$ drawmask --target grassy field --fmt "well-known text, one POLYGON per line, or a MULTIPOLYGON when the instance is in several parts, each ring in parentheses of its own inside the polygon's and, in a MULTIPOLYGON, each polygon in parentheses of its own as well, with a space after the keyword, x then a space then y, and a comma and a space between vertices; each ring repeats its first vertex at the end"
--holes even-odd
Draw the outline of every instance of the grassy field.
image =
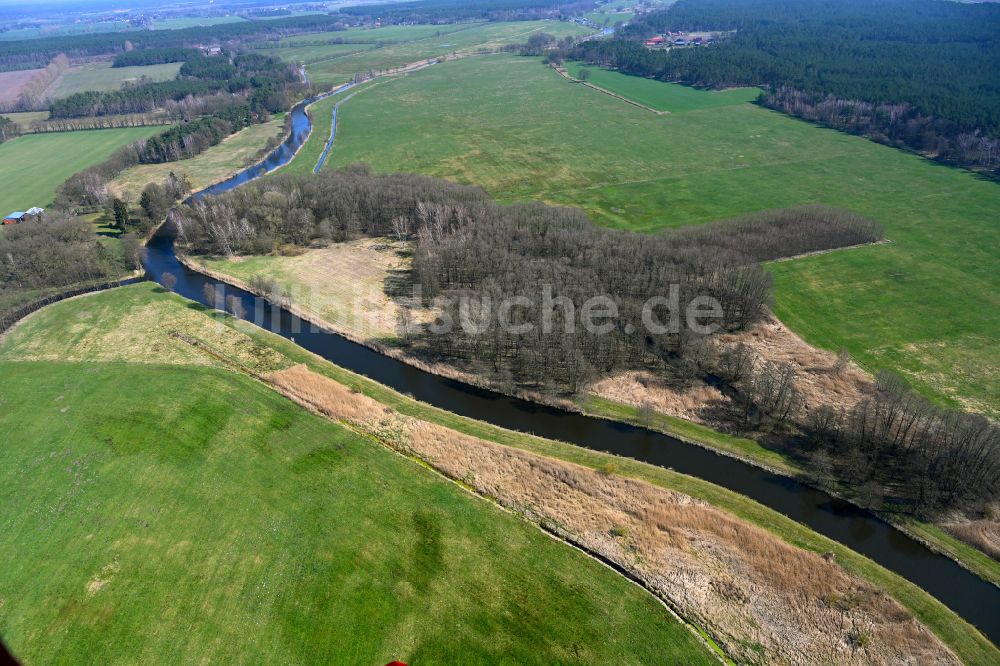
POLYGON ((113 68, 110 62, 95 62, 71 67, 59 77, 46 91, 46 95, 51 98, 61 98, 77 93, 89 91, 111 91, 120 89, 125 83, 135 82, 141 77, 146 77, 155 81, 165 81, 175 79, 182 63, 169 63, 155 65, 113 68))
POLYGON ((162 183, 171 172, 187 176, 194 190, 198 190, 223 179, 242 169, 248 162, 254 160, 260 150, 264 148, 269 138, 282 138, 283 132, 284 114, 280 114, 268 122, 251 126, 227 138, 221 143, 190 159, 175 162, 141 165, 129 168, 109 184, 109 188, 119 195, 126 191, 132 193, 135 202, 146 185, 152 182, 162 183))
POLYGON ((676 84, 666 83, 644 78, 628 76, 612 71, 575 62, 568 62, 565 67, 572 76, 578 77, 581 69, 590 70, 589 82, 595 85, 654 109, 674 113, 725 106, 745 104, 756 99, 760 92, 758 88, 739 88, 722 91, 706 91, 676 84))
POLYGON ((82 131, 22 136, 0 145, 0 208, 6 213, 36 206, 47 207, 52 201, 57 187, 73 174, 104 160, 116 149, 128 143, 163 131, 163 127, 132 128, 82 131))
MULTIPOLYGON (((560 662, 651 663, 668 654, 680 663, 712 663, 709 652, 652 597, 604 567, 422 467, 332 423, 312 415, 251 379, 216 367, 212 358, 167 335, 178 328, 222 344, 210 318, 148 284, 62 303, 27 321, 0 349, 6 360, 84 349, 87 362, 0 360, 0 426, 13 444, 0 450, 0 562, 0 635, 17 656, 30 662, 154 663, 263 661, 381 663, 400 658, 412 663, 556 663, 560 662), (168 325, 152 329, 139 321, 144 313, 168 325)), ((251 339, 223 325, 229 352, 272 364, 251 339)))
POLYGON ((790 205, 822 202, 864 214, 883 224, 891 244, 774 264, 777 315, 812 343, 834 350, 844 346, 867 369, 890 368, 901 372, 922 392, 942 402, 1000 415, 996 353, 1000 323, 999 225, 991 223, 1000 207, 1000 187, 975 176, 858 138, 818 127, 748 104, 717 105, 718 94, 663 84, 662 100, 677 91, 687 111, 658 116, 564 79, 534 59, 494 55, 442 64, 388 83, 351 101, 342 118, 329 168, 365 161, 380 171, 414 171, 478 184, 507 201, 536 199, 584 208, 599 224, 648 232, 790 205))
MULTIPOLYGON (((619 473, 698 497, 816 553, 834 552, 838 564, 892 594, 970 664, 995 664, 1000 654, 976 632, 922 590, 849 550, 740 495, 673 471, 502 429, 433 408, 326 362, 258 328, 229 320, 217 327, 182 300, 158 293, 149 283, 58 304, 27 320, 0 346, 0 377, 27 378, 0 382, 0 393, 12 408, 1 413, 51 413, 51 419, 14 419, 16 442, 37 442, 69 422, 83 451, 115 459, 114 479, 96 475, 104 457, 80 455, 81 466, 68 466, 63 478, 72 485, 63 492, 39 481, 50 461, 32 448, 37 460, 46 462, 18 477, 19 484, 31 481, 24 489, 9 482, 0 487, 9 495, 0 503, 0 512, 16 499, 13 512, 20 518, 12 538, 2 544, 30 557, 33 549, 48 546, 52 552, 60 552, 59 539, 94 533, 96 539, 76 538, 72 564, 64 564, 59 579, 39 575, 40 587, 66 588, 61 603, 47 609, 35 609, 45 621, 58 612, 58 627, 73 625, 72 634, 59 636, 65 646, 80 635, 101 651, 118 636, 127 640, 120 603, 140 598, 154 610, 139 609, 135 626, 167 604, 179 604, 195 613, 189 622, 181 613, 164 618, 147 645, 123 644, 118 650, 144 650, 150 655, 178 623, 194 633, 183 642, 184 655, 199 656, 194 650, 205 630, 201 622, 235 606, 236 616, 220 620, 215 629, 227 632, 206 657, 227 657, 227 639, 239 647, 270 649, 266 636, 253 638, 238 633, 250 614, 262 623, 278 616, 266 614, 276 602, 268 565, 249 570, 249 559, 238 556, 252 539, 260 557, 268 564, 276 557, 272 548, 291 547, 284 541, 302 490, 282 493, 281 462, 290 466, 334 436, 310 431, 305 444, 297 437, 302 424, 269 405, 284 402, 264 396, 258 385, 226 378, 217 369, 219 362, 170 336, 173 330, 199 338, 221 356, 262 371, 300 363, 408 415, 484 439, 603 470, 614 464, 619 473), (94 579, 105 580, 112 552, 169 557, 166 559, 174 585, 160 585, 151 572, 143 578, 132 579, 133 568, 122 565, 103 591, 128 597, 95 597, 106 604, 85 618, 95 602, 81 593, 94 579), (245 539, 238 536, 229 526, 235 518, 227 513, 236 499, 246 495, 248 478, 264 496, 251 507, 267 514, 259 520, 249 520, 253 530, 245 539), (108 486, 108 492, 132 492, 131 482, 149 491, 122 503, 128 509, 102 514, 92 494, 108 486), (22 546, 22 531, 30 516, 43 515, 53 527, 39 545, 22 546), (163 363, 184 366, 183 385, 171 386, 165 378, 175 372, 163 363), (59 504, 62 512, 44 512, 40 494, 59 504), (279 535, 266 538, 257 532, 258 525, 277 526, 279 535), (192 515, 186 501, 194 493, 204 514, 192 515), (239 426, 248 417, 263 434, 259 436, 239 426), (155 449, 137 447, 140 435, 158 444, 155 449), (208 557, 213 547, 227 546, 223 559, 208 557), (174 518, 192 520, 190 529, 177 527, 174 518), (196 444, 183 447, 182 440, 200 433, 196 444), (75 474, 93 480, 73 486, 75 474), (73 514, 77 507, 90 507, 92 514, 73 514), (122 411, 122 396, 127 396, 131 407, 122 411), (246 593, 253 604, 238 606, 246 593), (35 511, 16 511, 30 502, 35 511), (178 489, 178 475, 190 475, 178 489), (97 636, 95 625, 110 633, 97 636), (165 495, 172 498, 164 504, 157 499, 165 495), (226 596, 216 590, 216 584, 227 590, 226 596)), ((387 502, 397 507, 409 497, 397 497, 396 484, 369 461, 358 464, 374 475, 378 491, 357 474, 322 486, 341 489, 344 515, 357 516, 366 527, 372 514, 352 503, 355 492, 367 495, 373 512, 387 502)), ((323 519, 326 505, 306 486, 303 504, 311 508, 295 542, 293 562, 273 564, 280 573, 289 567, 311 573, 305 587, 314 581, 312 529, 318 523, 333 525, 345 522, 323 519)), ((17 600, 17 613, 0 614, 0 635, 21 635, 10 631, 8 618, 19 617, 23 607, 19 596, 7 594, 5 573, 0 573, 0 594, 17 600)), ((408 513, 395 510, 396 522, 386 519, 386 530, 402 530, 398 538, 408 540, 415 536, 404 528, 408 513)), ((19 455, 17 464, 6 461, 0 474, 16 474, 27 452, 5 450, 0 455, 19 455)), ((381 564, 375 545, 364 551, 375 572, 381 564)), ((63 440, 48 438, 56 451, 79 452, 63 440)), ((590 585, 605 584, 600 574, 581 567, 590 585)), ((314 608, 312 588, 298 592, 306 609, 314 608)), ((325 563, 341 561, 336 545, 327 545, 325 563)), ((299 633, 310 646, 317 638, 300 622, 299 633)), ((540 626, 530 637, 562 635, 540 626)), ((684 643, 668 649, 680 662, 692 659, 677 651, 684 643)), ((510 561, 510 567, 525 567, 522 558, 510 561)), ((463 621, 462 630, 477 630, 463 621)))
POLYGON ((1 114, 13 121, 23 125, 27 125, 33 122, 38 121, 47 120, 49 116, 49 112, 47 111, 21 112, 7 113, 1 114))
POLYGON ((242 22, 247 20, 239 16, 214 16, 210 17, 185 17, 162 19, 155 20, 152 27, 157 30, 170 29, 178 29, 203 26, 209 26, 222 24, 242 22))
MULTIPOLYGON (((263 51, 293 62, 306 62, 308 75, 317 86, 328 87, 350 80, 355 74, 394 68, 421 60, 438 57, 453 53, 473 53, 480 49, 494 50, 505 44, 525 42, 532 33, 545 32, 559 36, 588 34, 588 30, 576 24, 554 21, 527 21, 517 22, 477 24, 449 30, 447 26, 405 26, 396 28, 384 38, 388 43, 374 49, 374 44, 338 44, 282 47, 263 51)), ((386 29, 332 33, 344 39, 384 39, 372 35, 386 29)), ((306 40, 311 36, 302 36, 296 44, 317 44, 306 40)))

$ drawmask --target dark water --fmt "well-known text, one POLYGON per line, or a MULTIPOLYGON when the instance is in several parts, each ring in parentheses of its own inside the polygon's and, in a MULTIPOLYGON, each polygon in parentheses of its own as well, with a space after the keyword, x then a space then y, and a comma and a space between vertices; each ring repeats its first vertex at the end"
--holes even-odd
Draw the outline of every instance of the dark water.
MULTIPOLYGON (((996 645, 1000 640, 1000 589, 959 567, 955 562, 932 551, 869 512, 796 481, 655 432, 523 401, 425 372, 331 333, 310 331, 310 326, 285 310, 270 305, 241 290, 223 284, 226 294, 241 297, 247 318, 330 361, 437 407, 485 422, 643 461, 694 476, 743 494, 863 554, 928 591, 988 636, 996 645)), ((177 276, 176 293, 204 304, 204 284, 222 284, 181 265, 174 252, 174 231, 168 223, 149 242, 145 266, 150 277, 157 281, 165 271, 177 276)), ((289 161, 309 133, 309 119, 304 110, 307 101, 292 109, 293 134, 265 162, 198 195, 213 194, 231 189, 289 161)))
MULTIPOLYGON (((291 123, 291 131, 285 141, 267 156, 263 161, 236 174, 228 179, 204 189, 191 197, 195 199, 228 191, 259 177, 289 163, 294 157, 298 149, 308 137, 311 129, 311 121, 305 109, 314 102, 352 87, 355 84, 346 84, 327 93, 300 102, 290 111, 291 123)), ((332 144, 332 138, 324 153, 324 160, 332 144)))

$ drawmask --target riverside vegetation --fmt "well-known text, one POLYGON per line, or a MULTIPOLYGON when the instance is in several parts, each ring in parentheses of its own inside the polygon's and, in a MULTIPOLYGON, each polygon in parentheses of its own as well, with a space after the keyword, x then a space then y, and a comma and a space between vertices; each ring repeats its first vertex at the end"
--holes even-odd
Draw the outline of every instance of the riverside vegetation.
POLYGON ((979 512, 996 500, 1000 489, 1000 428, 983 417, 934 407, 893 376, 883 372, 873 390, 852 405, 805 407, 793 364, 761 363, 745 345, 722 345, 687 328, 653 332, 642 317, 642 304, 677 287, 676 312, 703 295, 721 303, 720 331, 744 330, 764 318, 771 284, 758 262, 812 251, 879 240, 881 229, 864 218, 822 207, 787 210, 680 230, 651 238, 596 227, 578 210, 537 205, 498 206, 480 189, 417 176, 378 176, 361 167, 315 176, 281 175, 187 207, 177 218, 180 240, 195 252, 226 255, 269 254, 288 244, 303 247, 367 235, 414 239, 413 282, 422 286, 421 298, 438 306, 437 319, 427 327, 401 321, 411 353, 454 364, 509 391, 517 387, 574 395, 592 380, 621 370, 670 367, 722 377, 735 392, 743 428, 766 429, 803 455, 821 449, 832 461, 832 471, 849 484, 866 484, 898 509, 924 516, 957 509, 979 512), (599 333, 578 324, 576 314, 595 294, 609 297, 618 314, 599 333), (515 297, 531 299, 502 320, 494 308, 515 297), (461 311, 468 296, 474 296, 479 312, 461 311), (548 298, 538 293, 539 285, 549 285, 548 298), (451 321, 447 331, 434 330, 451 321))
MULTIPOLYGON (((448 476, 633 572, 708 632, 734 659, 803 657, 884 664, 915 657, 946 663, 988 663, 996 651, 926 594, 852 553, 739 496, 691 478, 625 460, 618 471, 608 464, 613 457, 480 424, 427 407, 318 359, 275 336, 232 319, 207 317, 205 311, 146 283, 58 304, 26 320, 0 347, 0 367, 23 378, 5 398, 57 414, 30 422, 50 434, 29 441, 57 443, 56 467, 75 460, 62 477, 31 463, 32 448, 2 468, 39 480, 17 494, 10 516, 22 516, 56 496, 61 483, 76 489, 49 519, 60 537, 80 533, 82 544, 62 594, 77 612, 59 614, 60 641, 37 642, 26 654, 72 656, 85 644, 90 654, 157 659, 160 642, 134 642, 134 624, 120 621, 189 602, 191 614, 158 616, 164 641, 182 625, 197 636, 182 649, 190 658, 288 650, 287 624, 275 623, 292 610, 279 597, 248 614, 244 596, 268 600, 294 582, 300 612, 345 612, 364 620, 337 631, 313 632, 311 622, 296 621, 295 655, 341 652, 350 640, 355 658, 399 658, 509 654, 515 648, 526 662, 572 654, 577 658, 643 662, 647 654, 679 654, 685 663, 706 663, 709 653, 661 609, 613 574, 468 497, 465 493, 361 438, 308 415, 245 377, 253 376, 382 444, 427 462, 448 476), (479 640, 500 630, 487 620, 502 615, 514 587, 531 590, 503 626, 512 643, 479 640), (241 525, 231 566, 217 568, 219 525, 241 525), (367 567, 383 572, 376 587, 349 584, 358 546, 364 541, 367 567), (119 519, 101 519, 100 506, 138 495, 145 498, 119 519), (589 635, 609 635, 605 642, 577 641, 563 630, 600 617, 589 635), (457 603, 470 584, 491 591, 488 608, 457 603), (184 411, 171 410, 174 381, 189 383, 197 378, 184 411), (205 604, 204 569, 210 565, 220 581, 217 604, 205 604), (266 500, 248 523, 245 502, 248 478, 266 500), (98 635, 84 620, 94 606, 114 609, 98 635), (144 398, 125 418, 107 418, 125 394, 144 398), (143 565, 152 555, 172 572, 168 589, 143 565), (414 612, 447 601, 446 621, 425 622, 414 612), (740 601, 744 584, 727 573, 735 568, 754 583, 754 603, 740 601), (699 602, 704 575, 725 602, 699 602), (197 640, 206 625, 231 637, 226 641, 197 640), (74 409, 85 396, 101 396, 100 410, 74 409), (730 508, 741 520, 703 504, 702 496, 730 508), (687 527, 669 535, 655 526, 664 520, 687 527), (644 508, 639 514, 620 504, 625 495, 644 508), (245 632, 249 622, 279 630, 245 632), (932 635, 909 615, 911 611, 934 630, 932 635), (243 547, 253 547, 256 559, 238 555, 243 547), (793 608, 818 621, 802 624, 793 608), (363 625, 367 641, 349 639, 363 625), (372 529, 353 529, 360 515, 372 529), (328 580, 345 580, 331 595, 328 580), (150 317, 165 324, 155 330, 146 325, 150 317), (603 602, 587 606, 592 589, 603 602), (787 567, 801 573, 790 586, 787 567), (184 420, 164 419, 164 413, 185 414, 184 420), (725 565, 705 568, 704 556, 725 565), (156 498, 172 497, 166 512, 156 498), (345 531, 339 516, 354 515, 345 531), (411 498, 423 508, 406 512, 411 498), (661 547, 676 555, 660 561, 661 547), (204 512, 205 492, 215 499, 204 512), (539 498, 524 505, 524 492, 539 498), (819 555, 832 547, 836 559, 819 555)), ((59 577, 18 576, 19 564, 1 584, 17 586, 3 632, 15 650, 50 621, 46 599, 59 577)), ((47 547, 22 529, 31 521, 14 520, 13 541, 21 554, 47 547)))

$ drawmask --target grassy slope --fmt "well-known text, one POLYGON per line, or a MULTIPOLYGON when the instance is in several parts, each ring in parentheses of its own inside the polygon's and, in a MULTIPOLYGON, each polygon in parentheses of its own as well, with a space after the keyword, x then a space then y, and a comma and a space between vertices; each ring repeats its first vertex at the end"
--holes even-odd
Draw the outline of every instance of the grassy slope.
MULTIPOLYGON (((351 663, 383 663, 397 657, 413 663, 586 662, 651 663, 668 653, 682 663, 710 663, 709 652, 647 594, 596 563, 428 471, 298 407, 246 377, 215 368, 107 362, 74 363, 0 361, 1 426, 11 444, 0 449, 0 561, 0 634, 16 654, 30 662, 81 661, 165 663, 240 660, 351 663)), ((124 316, 127 310, 151 301, 212 324, 177 298, 143 285, 62 304, 29 321, 31 330, 60 344, 73 344, 50 319, 124 316)), ((170 344, 160 332, 157 343, 170 344)))
POLYGON ((95 62, 72 67, 60 76, 46 93, 53 98, 62 98, 76 93, 88 91, 111 91, 120 89, 125 82, 133 82, 144 76, 156 81, 165 81, 175 79, 182 63, 169 63, 156 65, 113 68, 109 62, 95 62))
POLYGON ((284 113, 266 123, 253 125, 227 138, 221 143, 188 160, 158 164, 139 165, 128 169, 109 185, 114 192, 130 191, 137 202, 144 185, 153 182, 163 182, 171 172, 186 175, 196 190, 222 180, 243 168, 249 160, 253 160, 271 137, 281 137, 283 132, 284 113))
POLYGON ((0 210, 5 214, 14 210, 24 210, 33 206, 46 207, 52 202, 57 186, 75 173, 104 160, 116 149, 130 142, 163 131, 163 127, 134 128, 82 131, 23 136, 0 145, 0 210))
MULTIPOLYGON (((287 341, 252 326, 227 320, 220 329, 198 320, 200 308, 176 308, 177 299, 160 295, 152 285, 144 284, 58 304, 25 321, 0 349, 0 368, 18 367, 3 364, 6 358, 71 358, 91 361, 164 359, 176 363, 212 362, 166 336, 171 329, 199 337, 243 364, 264 358, 271 366, 275 362, 255 349, 249 340, 281 354, 281 364, 306 363, 310 368, 370 396, 403 413, 482 438, 598 469, 614 463, 618 472, 697 497, 775 533, 791 543, 818 553, 833 552, 841 565, 895 596, 969 664, 992 664, 1000 660, 1000 652, 954 614, 916 586, 850 550, 745 497, 706 482, 661 468, 499 428, 434 408, 322 360, 287 341), (150 330, 149 321, 161 321, 160 327, 150 330), (234 337, 232 326, 240 333, 235 342, 225 343, 234 337)), ((166 398, 155 397, 161 404, 166 398)), ((67 405, 59 401, 59 409, 67 405)))
MULTIPOLYGON (((940 401, 1000 414, 996 353, 1000 316, 1000 273, 994 248, 1000 246, 1000 226, 990 223, 1000 206, 1000 187, 973 175, 835 131, 822 129, 745 103, 658 116, 567 81, 532 59, 497 56, 446 63, 389 83, 352 101, 343 119, 330 167, 365 161, 380 171, 415 171, 482 185, 505 200, 537 199, 583 207, 601 224, 647 232, 765 209, 807 203, 826 203, 869 215, 885 226, 891 244, 773 265, 778 315, 809 341, 832 350, 845 345, 860 363, 871 370, 884 367, 900 370, 922 391, 940 401)), ((686 90, 684 96, 702 95, 707 107, 715 106, 713 93, 686 90)))

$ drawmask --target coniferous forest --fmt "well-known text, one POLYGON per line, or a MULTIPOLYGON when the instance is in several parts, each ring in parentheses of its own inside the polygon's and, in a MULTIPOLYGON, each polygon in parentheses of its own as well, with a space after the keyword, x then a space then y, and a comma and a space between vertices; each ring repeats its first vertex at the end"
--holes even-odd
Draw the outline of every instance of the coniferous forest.
POLYGON ((832 4, 801 0, 751 0, 735 4, 719 0, 681 0, 667 10, 639 16, 614 39, 585 41, 566 55, 635 75, 705 87, 756 85, 766 88, 759 103, 791 114, 967 166, 1000 168, 1000 6, 989 3, 966 4, 928 0, 848 0, 832 4), (643 47, 642 40, 656 34, 684 30, 703 30, 724 33, 717 43, 706 47, 653 50, 643 47))

